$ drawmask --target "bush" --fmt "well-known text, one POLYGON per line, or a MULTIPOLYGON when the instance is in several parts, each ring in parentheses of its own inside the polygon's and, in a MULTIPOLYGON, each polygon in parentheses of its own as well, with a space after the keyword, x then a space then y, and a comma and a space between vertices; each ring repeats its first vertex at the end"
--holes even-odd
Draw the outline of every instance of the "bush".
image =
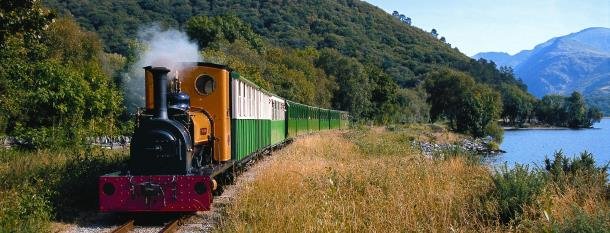
MULTIPOLYGON (((500 143, 503 141, 504 131, 502 127, 496 122, 492 123, 490 123, 486 128, 486 130, 485 130, 488 136, 491 136, 494 142, 500 143)), ((499 145, 498 148, 499 150, 499 145)))
POLYGON ((36 188, 28 184, 24 184, 9 190, 0 190, 0 213, 0 232, 4 232, 6 230, 10 230, 10 232, 41 232, 47 229, 51 211, 50 203, 45 198, 43 194, 38 193, 36 188))
POLYGON ((504 166, 500 167, 492 177, 496 188, 491 193, 492 200, 497 200, 499 220, 503 223, 508 223, 512 221, 518 221, 523 211, 523 207, 532 203, 545 185, 546 181, 544 174, 532 169, 531 171, 527 165, 516 165, 510 170, 506 164, 504 166))
POLYGON ((605 212, 601 212, 596 214, 588 214, 580 210, 576 209, 576 215, 572 218, 567 220, 562 223, 557 223, 553 224, 553 231, 558 232, 577 232, 581 233, 590 232, 592 233, 597 232, 608 232, 610 229, 610 213, 605 212))
POLYGON ((604 166, 598 167, 595 164, 594 156, 590 153, 586 151, 582 152, 579 156, 570 159, 564 155, 562 150, 555 152, 553 159, 545 158, 545 169, 548 173, 549 177, 562 189, 569 185, 581 189, 585 189, 589 186, 605 187, 608 181, 608 163, 604 166))
POLYGON ((487 144, 487 145, 489 149, 489 150, 496 151, 500 150, 500 144, 496 143, 498 142, 492 141, 487 144))

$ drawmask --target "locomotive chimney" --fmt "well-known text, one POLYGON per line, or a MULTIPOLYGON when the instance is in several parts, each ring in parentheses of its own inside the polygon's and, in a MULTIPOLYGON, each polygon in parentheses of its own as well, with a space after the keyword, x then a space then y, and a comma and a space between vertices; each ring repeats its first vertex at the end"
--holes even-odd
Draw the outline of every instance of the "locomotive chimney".
POLYGON ((170 70, 165 67, 148 67, 148 68, 152 74, 153 78, 154 96, 154 116, 160 119, 168 119, 167 106, 167 93, 168 85, 167 74, 170 70))

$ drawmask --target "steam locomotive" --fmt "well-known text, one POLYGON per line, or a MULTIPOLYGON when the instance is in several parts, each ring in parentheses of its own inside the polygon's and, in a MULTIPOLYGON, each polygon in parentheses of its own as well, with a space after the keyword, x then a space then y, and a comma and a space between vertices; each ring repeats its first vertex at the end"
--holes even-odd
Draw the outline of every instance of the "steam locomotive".
POLYGON ((210 210, 213 193, 218 187, 217 179, 231 174, 236 167, 242 166, 255 156, 282 145, 298 135, 332 129, 347 128, 348 112, 314 107, 286 100, 259 87, 225 65, 201 63, 183 63, 173 71, 163 67, 145 67, 145 108, 136 114, 136 126, 132 138, 129 164, 126 170, 104 175, 99 178, 99 206, 101 212, 192 212, 210 210))

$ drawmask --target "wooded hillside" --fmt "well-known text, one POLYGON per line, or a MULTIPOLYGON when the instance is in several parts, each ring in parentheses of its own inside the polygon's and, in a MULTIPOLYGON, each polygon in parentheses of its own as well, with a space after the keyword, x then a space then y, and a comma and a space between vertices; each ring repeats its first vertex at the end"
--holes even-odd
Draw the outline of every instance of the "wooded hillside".
POLYGON ((127 55, 129 50, 129 41, 135 38, 139 28, 158 22, 168 27, 184 28, 189 18, 200 15, 213 16, 234 14, 251 26, 254 31, 278 46, 296 48, 313 47, 317 49, 333 48, 346 56, 356 58, 361 64, 378 66, 403 87, 414 87, 426 74, 436 67, 445 66, 469 73, 477 79, 491 83, 505 82, 518 83, 511 77, 507 77, 490 64, 475 61, 423 30, 406 24, 376 7, 364 2, 355 0, 341 1, 314 0, 302 1, 261 1, 239 0, 219 1, 209 0, 177 1, 103 1, 49 0, 44 3, 62 14, 70 14, 87 29, 98 32, 104 41, 107 51, 127 55))
MULTIPOLYGON (((44 101, 54 108, 74 100, 71 111, 57 110, 61 116, 52 117, 43 122, 34 122, 18 113, 41 114, 38 110, 28 108, 27 100, 7 92, 0 93, 3 104, 11 110, 0 117, 3 134, 27 136, 41 129, 49 129, 51 137, 57 129, 66 128, 69 136, 77 127, 68 127, 72 114, 101 117, 81 125, 87 129, 78 134, 85 135, 93 131, 121 133, 117 128, 130 117, 117 105, 115 87, 139 86, 129 83, 139 79, 128 72, 145 46, 138 38, 138 32, 158 25, 162 29, 174 28, 185 32, 200 45, 201 52, 206 61, 228 64, 259 85, 288 99, 313 105, 350 111, 353 120, 383 123, 426 122, 430 120, 430 110, 454 102, 441 97, 450 95, 452 90, 441 86, 444 82, 431 81, 424 87, 424 81, 446 75, 463 78, 457 80, 469 100, 455 103, 472 105, 457 110, 470 109, 469 112, 434 111, 433 119, 448 120, 455 130, 480 136, 489 135, 498 136, 495 118, 519 115, 514 119, 528 119, 533 110, 501 108, 508 95, 531 101, 520 81, 514 79, 510 69, 499 69, 491 62, 470 59, 437 35, 415 27, 365 2, 357 1, 208 1, 201 0, 183 1, 129 1, 49 0, 42 3, 51 11, 46 20, 57 19, 50 26, 15 23, 40 32, 40 37, 23 39, 19 28, 5 28, 8 38, 1 49, 6 58, 15 61, 26 61, 27 57, 10 51, 40 51, 45 56, 35 56, 27 66, 5 67, 3 75, 8 78, 15 72, 26 69, 17 79, 3 79, 11 92, 26 93, 32 88, 11 82, 30 79, 37 75, 29 66, 38 62, 56 61, 80 71, 79 75, 95 87, 81 90, 109 91, 113 93, 112 103, 90 102, 97 99, 110 100, 92 92, 92 101, 82 103, 80 96, 52 95, 44 101), (101 78, 91 80, 86 61, 90 61, 103 72, 96 72, 101 78), (493 102, 476 96, 495 97, 499 89, 503 101, 494 98, 493 102), (103 127, 104 131, 94 122, 112 122, 116 127, 103 127), (112 108, 93 115, 87 111, 101 109, 102 105, 112 108), (95 80, 115 81, 101 86, 95 84, 95 80), (475 128, 457 126, 477 122, 475 128), (41 50, 29 44, 41 44, 47 46, 41 50), (9 44, 13 39, 22 44, 9 44), (504 109, 490 112, 484 109, 504 109)), ((125 109, 133 109, 142 105, 143 94, 129 90, 123 92, 125 109)), ((24 9, 18 11, 9 7, 2 10, 8 15, 39 11, 38 6, 30 1, 15 3, 24 9)), ((81 79, 69 81, 71 76, 63 75, 67 83, 83 83, 81 79)), ((56 93, 55 89, 38 86, 40 91, 56 93)), ((4 17, 8 24, 12 22, 10 17, 4 17)), ((57 73, 51 73, 44 78, 49 78, 57 73)))

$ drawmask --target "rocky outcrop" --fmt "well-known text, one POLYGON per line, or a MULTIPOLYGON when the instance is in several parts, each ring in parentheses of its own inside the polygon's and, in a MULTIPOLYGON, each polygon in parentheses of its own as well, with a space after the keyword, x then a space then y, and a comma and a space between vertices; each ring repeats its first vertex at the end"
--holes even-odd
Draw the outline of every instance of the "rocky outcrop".
POLYGON ((495 149, 493 145, 494 143, 491 138, 478 138, 476 139, 464 139, 458 143, 448 144, 439 144, 430 142, 414 141, 410 142, 412 146, 421 150, 423 154, 430 157, 434 157, 436 155, 451 153, 461 153, 459 152, 486 156, 495 155, 500 153, 504 153, 504 151, 497 149, 495 149))

